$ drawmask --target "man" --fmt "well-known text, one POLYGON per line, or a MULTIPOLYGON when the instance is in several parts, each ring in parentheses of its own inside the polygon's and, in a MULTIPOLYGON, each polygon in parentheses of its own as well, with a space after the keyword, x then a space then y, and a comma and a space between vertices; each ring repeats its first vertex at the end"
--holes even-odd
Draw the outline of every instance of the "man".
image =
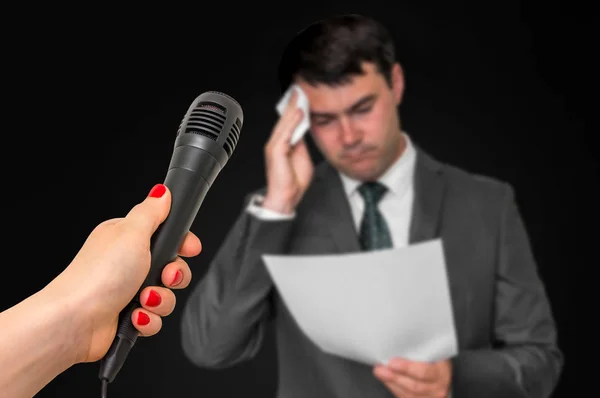
POLYGON ((326 160, 314 168, 304 141, 290 148, 289 140, 302 115, 295 105, 295 96, 274 128, 265 149, 268 186, 250 195, 246 206, 213 261, 204 279, 197 285, 185 307, 182 324, 183 350, 199 366, 218 368, 249 360, 259 351, 269 319, 274 322, 278 349, 279 377, 278 397, 455 397, 548 397, 555 387, 564 361, 558 346, 555 325, 543 284, 539 279, 526 232, 515 203, 514 192, 508 184, 471 174, 436 160, 420 149, 402 129, 397 110, 403 96, 404 82, 401 66, 395 61, 394 46, 386 30, 372 19, 349 15, 314 23, 291 42, 284 54, 280 68, 282 89, 297 83, 307 95, 310 104, 311 136, 326 160), (399 358, 374 368, 322 352, 301 332, 270 279, 261 259, 262 254, 310 254, 343 253, 403 246, 439 237, 443 239, 460 353, 455 357, 434 363, 421 363, 399 358))

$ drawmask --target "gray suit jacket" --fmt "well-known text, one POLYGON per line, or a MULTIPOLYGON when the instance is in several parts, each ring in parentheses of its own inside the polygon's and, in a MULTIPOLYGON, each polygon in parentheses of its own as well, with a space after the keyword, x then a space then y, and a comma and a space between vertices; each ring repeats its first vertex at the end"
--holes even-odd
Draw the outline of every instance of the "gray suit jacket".
MULTIPOLYGON (((517 208, 513 191, 509 185, 438 162, 418 148, 415 174, 415 196, 409 242, 414 243, 438 237, 443 239, 460 353, 453 360, 452 398, 475 397, 480 398, 549 397, 556 384, 563 366, 563 356, 557 345, 556 328, 544 287, 539 278, 527 234, 517 208)), ((195 286, 184 308, 181 328, 183 350, 193 363, 203 367, 222 368, 251 359, 259 351, 267 326, 272 322, 276 331, 279 379, 277 396, 281 398, 375 398, 392 396, 373 375, 371 367, 323 353, 301 332, 276 290, 261 260, 261 254, 317 254, 355 252, 360 249, 349 206, 338 175, 328 164, 323 163, 316 168, 313 182, 298 207, 296 219, 289 221, 261 221, 243 211, 233 226, 203 279, 195 286)))

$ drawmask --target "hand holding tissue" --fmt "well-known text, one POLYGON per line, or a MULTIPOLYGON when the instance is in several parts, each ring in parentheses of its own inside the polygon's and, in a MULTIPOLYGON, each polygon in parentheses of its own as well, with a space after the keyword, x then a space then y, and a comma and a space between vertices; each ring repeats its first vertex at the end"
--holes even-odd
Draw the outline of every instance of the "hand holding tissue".
POLYGON ((301 121, 297 126, 292 135, 290 143, 292 146, 299 142, 310 127, 310 118, 309 111, 310 113, 309 103, 306 95, 302 89, 297 85, 292 85, 282 97, 276 106, 276 109, 280 116, 283 114, 291 99, 293 92, 296 91, 298 95, 298 98, 296 102, 297 106, 303 111, 303 117, 301 121))

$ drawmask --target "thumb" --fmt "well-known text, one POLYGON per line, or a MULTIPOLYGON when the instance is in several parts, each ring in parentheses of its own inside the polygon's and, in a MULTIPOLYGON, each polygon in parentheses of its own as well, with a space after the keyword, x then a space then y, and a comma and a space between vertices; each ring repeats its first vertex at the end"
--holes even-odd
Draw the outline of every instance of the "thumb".
POLYGON ((162 222, 164 222, 170 211, 171 201, 171 194, 169 189, 163 184, 156 184, 151 190, 145 200, 132 208, 125 218, 126 222, 132 225, 141 232, 149 237, 153 234, 162 222))

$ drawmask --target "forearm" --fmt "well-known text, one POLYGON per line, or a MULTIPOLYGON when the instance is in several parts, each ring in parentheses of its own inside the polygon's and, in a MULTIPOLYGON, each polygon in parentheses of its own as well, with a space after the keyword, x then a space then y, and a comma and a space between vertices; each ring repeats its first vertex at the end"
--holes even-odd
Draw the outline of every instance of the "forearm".
POLYGON ((264 331, 270 310, 269 295, 272 288, 272 282, 262 262, 262 255, 266 253, 281 253, 285 250, 291 228, 291 220, 261 221, 250 215, 244 215, 236 224, 227 240, 213 261, 206 275, 193 292, 185 305, 182 322, 182 340, 184 351, 193 362, 200 366, 223 367, 251 358, 258 352, 263 339, 264 331))
POLYGON ((503 356, 513 370, 516 377, 516 383, 521 387, 524 392, 525 396, 535 398, 550 397, 558 382, 563 365, 563 355, 556 344, 540 342, 534 343, 532 338, 532 343, 521 346, 511 346, 498 350, 503 356))
POLYGON ((562 359, 560 352, 556 349, 531 346, 506 349, 469 350, 460 352, 458 356, 452 359, 453 369, 452 391, 453 397, 472 396, 484 396, 488 398, 501 398, 505 397, 518 398, 542 398, 549 397, 556 383, 560 371, 562 359))
POLYGON ((266 300, 270 286, 267 281, 256 281, 257 289, 253 291, 236 290, 233 286, 222 289, 218 287, 219 281, 211 275, 207 276, 190 297, 184 311, 182 322, 182 342, 184 351, 195 365, 215 368, 226 367, 253 357, 260 348, 264 332, 264 322, 268 315, 269 308, 266 300))
POLYGON ((54 293, 50 285, 44 289, 0 314, 0 389, 3 397, 10 398, 32 397, 58 375, 77 362, 78 332, 82 327, 79 323, 80 318, 74 315, 76 309, 69 299, 54 293))
POLYGON ((460 352, 457 356, 452 359, 452 363, 453 373, 451 387, 452 395, 456 397, 467 396, 484 396, 487 398, 496 398, 509 397, 514 398, 527 397, 517 383, 517 379, 512 369, 504 356, 499 352, 491 350, 471 350, 460 352))

